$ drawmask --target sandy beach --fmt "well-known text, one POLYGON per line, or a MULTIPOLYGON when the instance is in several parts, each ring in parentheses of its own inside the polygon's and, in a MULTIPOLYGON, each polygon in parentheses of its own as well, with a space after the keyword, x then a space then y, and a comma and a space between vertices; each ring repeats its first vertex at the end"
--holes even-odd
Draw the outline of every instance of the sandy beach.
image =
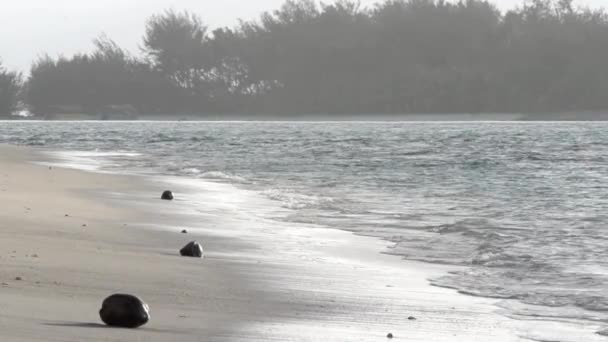
POLYGON ((386 242, 341 231, 312 227, 304 230, 278 225, 257 229, 259 222, 239 220, 240 198, 225 198, 221 186, 197 188, 179 180, 168 183, 163 179, 93 173, 33 163, 46 160, 38 151, 0 145, 0 260, 2 264, 0 300, 0 341, 385 341, 389 332, 400 341, 528 341, 535 337, 562 341, 605 340, 596 333, 601 325, 582 325, 578 322, 525 321, 502 316, 496 300, 463 296, 454 291, 429 286, 428 279, 447 272, 444 267, 403 261, 398 257, 378 253, 388 246, 386 242), (98 313, 102 300, 113 293, 131 293, 142 297, 151 307, 151 322, 137 330, 106 328, 100 321, 98 313), (185 209, 184 203, 194 195, 216 202, 221 201, 234 213, 234 222, 223 220, 223 226, 218 226, 217 213, 201 211, 196 213, 185 209), (205 259, 180 258, 178 249, 191 240, 199 240, 205 248, 205 259), (160 192, 170 185, 178 197, 174 202, 159 201, 160 192), (190 234, 180 234, 185 227, 190 234))

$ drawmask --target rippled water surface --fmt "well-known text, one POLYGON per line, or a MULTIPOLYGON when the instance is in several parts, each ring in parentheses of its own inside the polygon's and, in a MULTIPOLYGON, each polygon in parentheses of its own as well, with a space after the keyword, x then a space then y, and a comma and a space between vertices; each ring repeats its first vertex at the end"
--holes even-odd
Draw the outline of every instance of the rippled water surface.
POLYGON ((276 219, 317 224, 385 238, 395 243, 390 252, 412 259, 468 266, 462 271, 434 280, 435 285, 452 287, 468 294, 517 299, 523 303, 543 305, 545 315, 564 314, 563 309, 572 309, 590 319, 608 321, 608 127, 607 123, 254 123, 0 122, 0 142, 44 147, 53 150, 72 151, 71 158, 82 164, 114 171, 187 176, 233 184, 237 187, 256 191, 261 196, 275 200, 276 205, 291 209, 289 216, 276 219))

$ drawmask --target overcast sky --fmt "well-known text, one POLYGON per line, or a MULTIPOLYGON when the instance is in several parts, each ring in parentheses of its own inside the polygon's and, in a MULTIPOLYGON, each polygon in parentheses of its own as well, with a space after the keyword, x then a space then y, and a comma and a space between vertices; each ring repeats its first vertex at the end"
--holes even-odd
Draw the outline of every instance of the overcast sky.
MULTIPOLYGON (((235 24, 239 18, 244 19, 257 18, 261 12, 278 8, 285 0, 4 0, 0 13, 0 58, 5 66, 23 71, 28 69, 31 62, 44 52, 54 56, 61 54, 90 51, 92 39, 104 33, 132 52, 137 53, 146 18, 167 8, 190 10, 200 15, 210 27, 227 26, 235 24)), ((577 0, 577 5, 608 6, 608 0, 577 0)), ((494 0, 502 9, 510 8, 522 3, 522 0, 494 0)), ((362 0, 362 5, 371 5, 378 0, 362 0)))

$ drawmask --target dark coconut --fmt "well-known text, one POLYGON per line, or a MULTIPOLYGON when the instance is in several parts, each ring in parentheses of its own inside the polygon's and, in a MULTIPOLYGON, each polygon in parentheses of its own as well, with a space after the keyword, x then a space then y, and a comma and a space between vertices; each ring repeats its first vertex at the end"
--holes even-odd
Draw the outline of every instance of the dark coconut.
POLYGON ((164 200, 173 200, 174 198, 173 193, 171 191, 167 190, 162 193, 161 199, 164 200))
POLYGON ((180 250, 180 254, 183 256, 189 257, 193 257, 202 258, 203 256, 203 248, 198 242, 194 241, 189 243, 180 250))
POLYGON ((102 307, 99 312, 102 321, 109 326, 128 328, 136 328, 146 324, 149 320, 149 306, 136 296, 124 294, 114 294, 103 301, 102 307))

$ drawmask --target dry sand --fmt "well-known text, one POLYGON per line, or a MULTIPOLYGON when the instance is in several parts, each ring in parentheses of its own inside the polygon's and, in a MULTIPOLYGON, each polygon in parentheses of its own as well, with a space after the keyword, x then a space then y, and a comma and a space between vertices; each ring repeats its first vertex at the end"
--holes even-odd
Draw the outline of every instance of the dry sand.
MULTIPOLYGON (((212 212, 201 218, 182 210, 180 201, 167 202, 156 199, 166 185, 154 179, 98 174, 30 163, 43 158, 38 152, 16 147, 0 146, 0 296, 0 341, 387 341, 386 334, 392 332, 397 341, 530 341, 522 336, 555 337, 561 341, 604 340, 594 333, 600 326, 581 326, 580 322, 523 321, 510 319, 500 314, 495 300, 467 297, 450 290, 430 287, 426 279, 446 272, 443 267, 405 262, 396 257, 378 254, 387 244, 378 240, 329 229, 313 228, 307 229, 273 226, 253 220, 246 226, 236 224, 217 227, 212 212), (105 296, 118 292, 140 295, 151 307, 151 322, 138 330, 105 328, 100 321, 97 312, 105 296), (178 249, 193 238, 201 241, 207 251, 203 260, 178 257, 178 249), (181 229, 192 227, 193 232, 186 235, 180 233, 181 229)), ((217 202, 222 190, 210 188, 203 195, 217 202)), ((199 191, 176 185, 178 192, 199 191)))

